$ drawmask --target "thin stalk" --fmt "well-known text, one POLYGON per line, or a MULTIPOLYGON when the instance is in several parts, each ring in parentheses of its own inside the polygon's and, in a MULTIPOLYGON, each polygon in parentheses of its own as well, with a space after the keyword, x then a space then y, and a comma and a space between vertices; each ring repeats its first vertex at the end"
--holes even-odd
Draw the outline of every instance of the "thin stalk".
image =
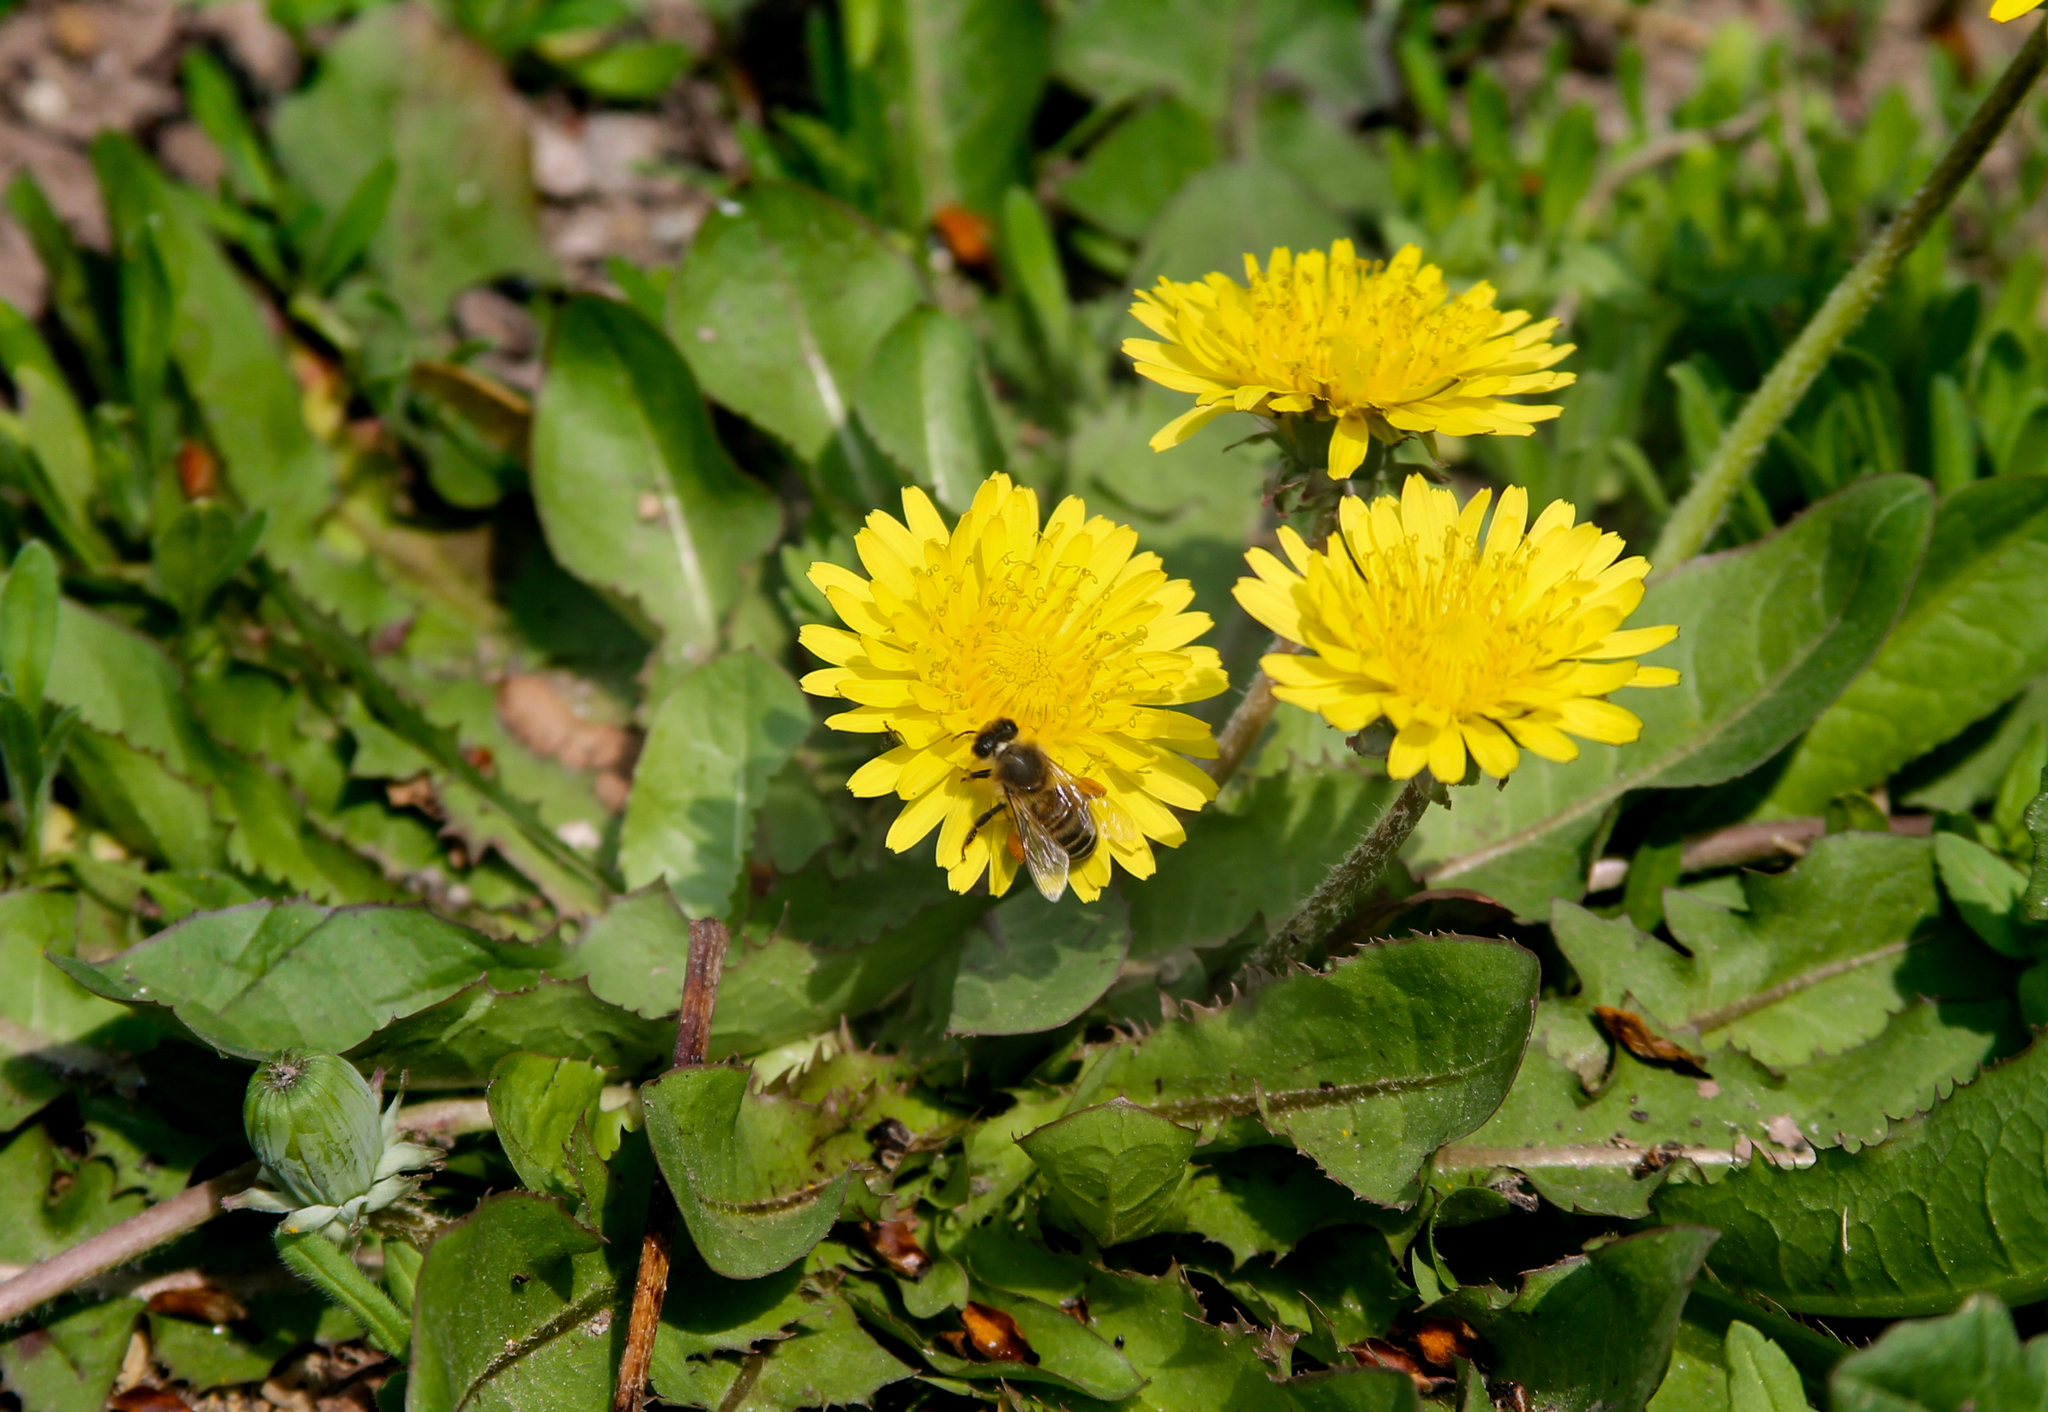
POLYGON ((1794 412, 1810 386, 1875 301, 1889 277, 1946 209, 2048 64, 2048 20, 2033 33, 1921 187, 1837 286, 1726 429, 1708 462, 1664 526, 1651 561, 1664 568, 1694 556, 1707 544, 1776 432, 1794 412))
MULTIPOLYGON (((672 1195, 658 1169, 653 1178, 627 1333, 611 1406, 613 1412, 641 1412, 656 1333, 667 1286, 678 1213, 672 1195)), ((729 946, 729 932, 722 922, 710 918, 691 922, 689 952, 673 1059, 674 1068, 700 1067, 705 1060, 724 962, 729 946)))
POLYGON ((1407 841, 1439 788, 1426 769, 1408 780, 1388 810, 1365 837, 1326 876, 1316 889, 1247 961, 1245 968, 1280 975, 1325 938, 1355 907, 1407 841))
POLYGON ((0 1286, 0 1325, 9 1322, 98 1275, 128 1263, 219 1215, 223 1199, 247 1189, 256 1179, 259 1164, 252 1162, 192 1187, 80 1243, 32 1265, 0 1286))

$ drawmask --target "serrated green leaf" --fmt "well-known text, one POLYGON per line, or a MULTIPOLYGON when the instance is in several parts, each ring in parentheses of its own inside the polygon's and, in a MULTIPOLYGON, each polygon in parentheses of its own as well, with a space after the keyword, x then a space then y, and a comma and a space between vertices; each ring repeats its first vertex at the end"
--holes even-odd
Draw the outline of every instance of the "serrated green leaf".
POLYGON ((863 1329, 853 1310, 841 1299, 828 1299, 810 1305, 787 1336, 768 1343, 759 1354, 743 1361, 728 1359, 668 1364, 664 1397, 694 1405, 727 1409, 731 1412, 779 1412, 795 1408, 870 1405, 877 1391, 911 1375, 912 1370, 882 1348, 863 1329), (746 1377, 749 1386, 737 1386, 746 1377))
POLYGON ((516 1412, 598 1412, 609 1405, 613 1374, 627 1322, 611 1314, 623 1304, 619 1281, 606 1265, 603 1243, 596 1232, 576 1223, 557 1202, 521 1192, 486 1197, 469 1216, 441 1231, 429 1248, 418 1281, 406 1407, 409 1412, 516 1412))
POLYGON ((754 837, 754 818, 772 776, 781 769, 808 732, 812 721, 804 698, 786 672, 749 651, 720 658, 683 679, 660 704, 638 763, 621 839, 621 868, 630 887, 666 880, 686 914, 697 917, 725 915, 754 837))
POLYGON ((1933 519, 1927 483, 1916 477, 1871 477, 1831 496, 1776 533, 1729 553, 1692 560, 1654 579, 1632 621, 1679 625, 1680 638, 1656 658, 1684 674, 1676 688, 1630 693, 1624 704, 1644 721, 1641 738, 1627 747, 1587 745, 1570 765, 1526 760, 1506 791, 1466 790, 1453 809, 1431 811, 1419 826, 1411 855, 1433 884, 1477 888, 1526 915, 1545 915, 1552 896, 1573 900, 1583 894, 1590 847, 1610 809, 1631 789, 1690 787, 1720 782, 1752 770, 1792 740, 1878 650, 1906 598, 1933 519))
POLYGON ((2040 1098, 2048 1081, 2048 1047, 2037 1043, 2023 1055, 1987 1072, 1931 1111, 1894 1125, 1887 1139, 1856 1152, 1822 1150, 1811 1167, 1785 1170, 1757 1160, 1710 1185, 1668 1183, 1653 1200, 1660 1219, 1711 1224, 1724 1233, 1712 1263, 1723 1281, 1799 1313, 1905 1316, 1947 1310, 1966 1294, 1982 1290, 2020 1304, 2048 1293, 2048 1171, 2041 1162, 2043 1123, 2040 1098))
POLYGON ((1113 888, 1093 903, 1083 904, 1077 895, 1049 904, 1033 889, 1019 889, 1016 897, 982 915, 977 926, 969 929, 954 980, 948 1030, 956 1034, 1027 1034, 1052 1029, 1075 1018, 1103 995, 1114 981, 1130 947, 1130 933, 1120 890, 1113 888))
POLYGON ((1837 1412, 2037 1412, 2048 1404, 2048 1381, 2038 1347, 2022 1348, 2008 1310, 1992 1295, 1974 1295, 1948 1317, 1896 1324, 1869 1346, 1843 1358, 1830 1381, 1830 1408, 1837 1412))
POLYGON ((1072 1113, 1017 1140, 1045 1178, 1049 1194, 1101 1245, 1108 1246, 1143 1237, 1174 1224, 1198 1133, 1122 1098, 1072 1113))
POLYGON ((1492 1300, 1475 1288, 1459 1292, 1447 1308, 1468 1318, 1496 1350, 1492 1378, 1522 1383, 1536 1405, 1556 1408, 1560 1412, 1641 1412, 1661 1379, 1689 1288, 1715 1241, 1714 1230, 1677 1225, 1621 1239, 1525 1275, 1520 1292, 1492 1300))
MULTIPOLYGON (((605 1080, 602 1070, 586 1062, 530 1052, 507 1054, 492 1069, 487 1094, 495 1134, 525 1188, 574 1203, 583 1199, 579 1148, 599 1158, 607 1154, 592 1142, 598 1132, 598 1102, 605 1080)), ((616 1132, 606 1125, 606 1135, 616 1142, 616 1132)))
POLYGON ((1089 1270, 1082 1289, 1094 1334, 1114 1345, 1120 1340, 1121 1352, 1145 1383, 1123 1404, 1134 1412, 1184 1412, 1188 1408, 1227 1407, 1234 1412, 1286 1412, 1290 1405, 1287 1393, 1272 1380, 1270 1366, 1259 1356, 1263 1342, 1252 1329, 1220 1328, 1204 1321, 1202 1307, 1183 1273, 1176 1269, 1157 1279, 1089 1270))
POLYGON ((1122 1094, 1177 1122, 1199 1125, 1206 1138, 1243 1119, 1294 1142, 1332 1176, 1369 1201, 1404 1206, 1413 1200, 1415 1173, 1431 1151, 1480 1125, 1505 1095, 1525 1046, 1537 982, 1536 959, 1509 943, 1454 936, 1370 945, 1327 974, 1289 976, 1220 1008, 1166 1021, 1149 1034, 1097 1049, 1069 1107, 1076 1110, 1122 1094))
POLYGON ((763 181, 707 217, 671 285, 666 327, 710 396, 778 436, 807 461, 819 458, 846 423, 861 372, 878 342, 919 299, 912 270, 861 217, 823 195, 795 186, 763 181))
POLYGON ((1744 876, 1745 911, 1722 910, 1681 889, 1666 892, 1666 920, 1683 952, 1642 935, 1620 920, 1606 922, 1569 903, 1555 903, 1553 919, 1560 945, 1584 980, 1587 1003, 1632 1010, 1707 1050, 1737 1048, 1779 1071, 1870 1041, 1916 993, 1959 999, 2001 994, 2004 977, 1944 919, 1934 879, 1934 844, 1928 839, 1850 831, 1817 840, 1810 853, 1786 874, 1744 876))
POLYGON ((628 306, 592 297, 572 299, 556 317, 548 355, 548 377, 534 414, 532 478, 536 503, 555 559, 586 582, 630 600, 664 632, 665 652, 676 661, 703 661, 716 650, 728 614, 741 594, 750 563, 769 548, 780 526, 780 509, 764 487, 734 467, 715 431, 689 368, 660 331, 628 306))
POLYGON ((1360 1201, 1346 1189, 1319 1173, 1309 1161, 1286 1149, 1259 1147, 1212 1156, 1190 1175, 1182 1205, 1182 1227, 1228 1249, 1235 1267, 1258 1255, 1285 1256, 1314 1231, 1361 1219, 1360 1201))
POLYGON ((1384 1337, 1396 1316, 1416 1302, 1415 1292, 1402 1280, 1382 1231, 1352 1224, 1326 1231, 1279 1263, 1255 1261, 1236 1270, 1223 1283, 1256 1310, 1263 1305, 1271 1320, 1303 1335, 1299 1348, 1325 1363, 1338 1363, 1341 1351, 1367 1338, 1384 1337))
POLYGON ((781 1269, 809 1253, 838 1217, 851 1173, 849 1169, 807 1171, 809 1153, 800 1146, 774 1151, 759 1123, 772 1106, 750 1093, 748 1071, 722 1066, 672 1070, 641 1090, 649 1139, 698 1251, 713 1270, 732 1279, 754 1279, 781 1269))
POLYGON ((1871 786, 1988 713, 2048 665, 2048 626, 2032 608, 2048 596, 2048 483, 2033 477, 2008 477, 1972 484, 1942 501, 1924 566, 1900 623, 1868 666, 1806 733, 1762 808, 1764 816, 1815 814, 1835 793, 1871 786))
POLYGON ((1743 1141, 1774 1151, 1788 1121, 1812 1147, 1882 1141, 1890 1122, 1929 1108, 1988 1062, 2023 1045, 2025 1033, 2008 999, 1975 1002, 1914 1003, 1869 1044, 1777 1074, 1737 1051, 1714 1056, 1709 1081, 1614 1052, 1582 1001, 1540 1003, 1531 1048, 1500 1110, 1467 1139, 1440 1150, 1433 1166, 1439 1181, 1482 1180, 1500 1170, 1522 1172, 1545 1198, 1566 1209, 1629 1217, 1647 1215, 1651 1194, 1673 1169, 1651 1151, 1716 1170, 1729 1164, 1743 1141), (1597 1097, 1587 1094, 1588 1081, 1599 1083, 1597 1097))
POLYGON ((74 1309, 36 1329, 22 1330, 0 1343, 0 1371, 10 1392, 20 1399, 25 1412, 101 1412, 111 1392, 144 1302, 127 1295, 74 1309))

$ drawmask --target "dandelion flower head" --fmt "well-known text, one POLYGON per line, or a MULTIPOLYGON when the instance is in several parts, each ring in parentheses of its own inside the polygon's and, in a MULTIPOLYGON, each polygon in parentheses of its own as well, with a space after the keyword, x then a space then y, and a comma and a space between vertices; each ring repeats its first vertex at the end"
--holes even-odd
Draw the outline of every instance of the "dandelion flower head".
POLYGON ((1341 730, 1355 731, 1385 717, 1395 731, 1387 771, 1404 780, 1426 767, 1444 784, 1460 782, 1469 756, 1487 774, 1504 780, 1520 761, 1519 747, 1556 762, 1577 758, 1576 737, 1616 745, 1634 742, 1642 728, 1638 716, 1603 699, 1616 688, 1673 686, 1679 673, 1632 660, 1675 639, 1676 626, 1620 628, 1643 597, 1644 558, 1619 559, 1623 541, 1591 524, 1576 524, 1573 505, 1555 500, 1527 529, 1527 496, 1519 486, 1506 489, 1482 539, 1491 491, 1481 491, 1460 511, 1454 494, 1411 475, 1400 496, 1343 500, 1340 531, 1317 551, 1286 527, 1279 533, 1288 564, 1260 548, 1247 555, 1256 577, 1239 580, 1235 596, 1250 614, 1306 651, 1263 658, 1279 699, 1316 711, 1341 730))
POLYGON ((1531 323, 1527 312, 1496 310, 1492 285, 1481 282, 1452 299, 1440 268, 1423 264, 1417 247, 1405 246, 1388 262, 1360 260, 1349 240, 1337 240, 1328 252, 1274 250, 1263 272, 1252 255, 1245 256, 1246 286, 1216 272, 1193 284, 1161 279, 1153 291, 1139 291, 1131 312, 1163 341, 1133 338, 1122 345, 1140 373, 1170 389, 1196 394, 1196 406, 1152 437, 1153 450, 1168 450, 1224 412, 1305 413, 1335 419, 1327 468, 1331 478, 1347 478, 1362 464, 1373 436, 1392 443, 1406 433, 1531 435, 1534 423, 1557 417, 1560 406, 1509 403, 1508 396, 1556 390, 1575 382, 1575 374, 1546 371, 1575 348, 1546 341, 1559 325, 1555 317, 1531 323))
POLYGON ((907 802, 886 836, 889 848, 902 853, 939 830, 936 858, 954 891, 967 891, 987 871, 992 895, 1006 893, 1019 867, 1008 811, 997 813, 968 841, 975 821, 1001 802, 995 782, 971 777, 988 766, 972 754, 976 734, 1005 718, 1066 773, 1101 789, 1090 802, 1100 843, 1068 880, 1090 902, 1110 880, 1112 862, 1140 879, 1155 871, 1151 842, 1177 846, 1186 836, 1172 808, 1198 810, 1214 796, 1215 784, 1189 757, 1213 757, 1218 751, 1207 724, 1171 706, 1217 696, 1228 683, 1215 649, 1191 644, 1212 626, 1209 614, 1189 611, 1193 587, 1167 576, 1154 553, 1135 553, 1136 531, 1087 512, 1078 496, 1063 500, 1041 527, 1037 495, 1000 473, 987 480, 953 529, 919 489, 903 491, 903 521, 877 510, 855 540, 867 577, 830 561, 812 564, 809 575, 847 626, 805 625, 802 645, 831 665, 803 678, 805 691, 854 703, 827 723, 847 731, 893 734, 896 744, 861 767, 848 782, 857 797, 895 794, 907 802))

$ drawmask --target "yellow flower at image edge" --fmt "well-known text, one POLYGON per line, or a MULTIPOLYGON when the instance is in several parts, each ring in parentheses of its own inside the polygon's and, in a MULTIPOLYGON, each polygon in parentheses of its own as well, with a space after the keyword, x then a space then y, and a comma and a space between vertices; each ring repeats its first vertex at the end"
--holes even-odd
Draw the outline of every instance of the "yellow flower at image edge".
POLYGON ((1247 254, 1245 286, 1217 272, 1194 284, 1161 279, 1153 291, 1140 291, 1130 312, 1163 340, 1129 339, 1122 346, 1140 374, 1166 387, 1196 395, 1198 405, 1153 436, 1153 450, 1170 449, 1224 412, 1299 413, 1335 419, 1327 464, 1331 478, 1347 478, 1362 464, 1373 437, 1390 444, 1408 433, 1531 435, 1533 424, 1557 417, 1561 407, 1506 402, 1513 395, 1553 391, 1575 382, 1575 374, 1546 371, 1575 348, 1547 342, 1560 321, 1493 308, 1494 288, 1481 281, 1453 299, 1441 271, 1408 245, 1387 262, 1359 260, 1349 240, 1336 240, 1329 252, 1274 250, 1264 270, 1247 254))
POLYGON ((1384 716, 1396 732, 1388 760, 1389 775, 1406 780, 1426 767, 1443 783, 1457 783, 1466 775, 1468 754, 1486 774, 1503 779, 1518 765, 1522 747, 1555 762, 1577 758, 1575 736, 1616 746, 1634 741, 1642 729, 1636 715, 1601 698, 1618 688, 1676 685, 1678 672, 1631 660, 1675 639, 1676 626, 1620 628, 1642 599, 1647 560, 1619 558, 1623 541, 1591 524, 1576 524, 1574 506, 1555 500, 1527 530, 1527 496, 1519 486, 1505 490, 1482 542, 1481 531, 1492 492, 1482 490, 1460 511, 1454 495, 1411 475, 1401 495, 1342 502, 1340 532, 1316 551, 1285 527, 1279 537, 1291 568, 1263 549, 1247 554, 1256 578, 1239 579, 1234 595, 1250 614, 1307 652, 1267 655, 1262 661, 1280 699, 1317 712, 1341 730, 1356 731, 1384 716))
POLYGON ((1218 753, 1207 724, 1167 707, 1217 696, 1228 684, 1215 649, 1189 645, 1212 626, 1207 613, 1185 611, 1194 597, 1188 581, 1169 579, 1155 554, 1135 553, 1136 531, 1087 513, 1079 497, 1064 499, 1041 528, 1037 496, 999 473, 988 480, 952 530, 920 490, 903 491, 903 521, 877 510, 855 540, 867 577, 830 562, 813 563, 808 577, 826 596, 847 628, 813 624, 801 629, 802 645, 832 666, 805 676, 804 690, 856 703, 827 722, 844 731, 893 734, 897 743, 853 774, 848 788, 859 797, 895 794, 907 802, 886 836, 891 850, 904 852, 938 829, 937 860, 955 891, 965 892, 987 872, 993 896, 1008 891, 1021 860, 1022 839, 989 772, 992 760, 975 756, 976 737, 998 721, 1015 722, 1017 743, 1035 747, 1085 790, 1098 844, 1068 877, 1077 894, 1091 902, 1110 881, 1112 862, 1141 879, 1156 870, 1151 842, 1177 846, 1186 836, 1171 808, 1197 810, 1215 796, 1215 783, 1189 759, 1218 753))
POLYGON ((2021 17, 2037 9, 2048 0, 1996 0, 1989 12, 1989 17, 1994 21, 2007 22, 2021 17))

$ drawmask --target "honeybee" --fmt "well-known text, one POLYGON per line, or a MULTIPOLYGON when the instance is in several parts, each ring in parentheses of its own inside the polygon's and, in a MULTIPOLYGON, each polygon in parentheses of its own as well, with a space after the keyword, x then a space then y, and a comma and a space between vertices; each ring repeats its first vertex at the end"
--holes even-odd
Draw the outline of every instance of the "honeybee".
POLYGON ((1048 901, 1057 902, 1065 891, 1070 867, 1084 863, 1098 846, 1098 826, 1089 802, 1107 792, 1098 782, 1070 775, 1039 747, 1018 740, 1019 728, 1015 721, 1000 717, 977 733, 971 753, 978 759, 991 762, 989 768, 971 772, 970 779, 994 778, 1002 799, 975 821, 962 847, 971 842, 988 822, 1007 807, 1015 827, 1010 850, 1026 863, 1036 886, 1048 901))

